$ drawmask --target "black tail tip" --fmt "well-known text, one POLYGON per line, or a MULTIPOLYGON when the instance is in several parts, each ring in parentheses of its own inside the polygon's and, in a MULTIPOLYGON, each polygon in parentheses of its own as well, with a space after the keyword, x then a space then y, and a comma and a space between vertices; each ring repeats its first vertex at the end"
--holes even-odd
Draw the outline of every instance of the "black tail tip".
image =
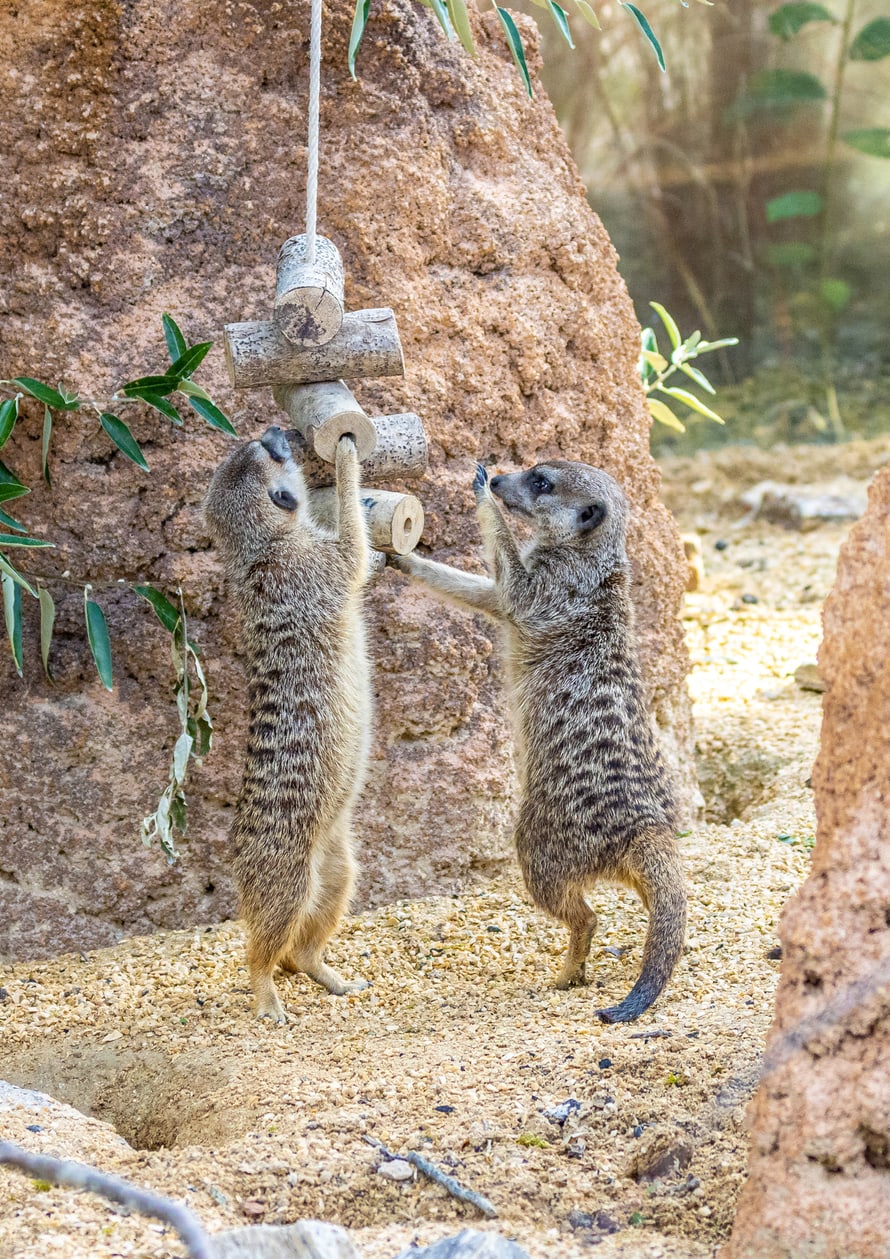
POLYGON ((631 1022, 635 1021, 650 1008, 659 994, 636 994, 632 993, 616 1006, 596 1010, 596 1015, 602 1022, 610 1024, 631 1022))

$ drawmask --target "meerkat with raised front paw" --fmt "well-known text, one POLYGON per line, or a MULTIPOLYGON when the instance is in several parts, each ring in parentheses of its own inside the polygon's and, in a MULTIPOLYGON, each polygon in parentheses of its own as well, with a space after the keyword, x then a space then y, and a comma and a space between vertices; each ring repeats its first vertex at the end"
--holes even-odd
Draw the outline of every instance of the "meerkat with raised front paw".
POLYGON ((324 949, 349 904, 356 872, 350 816, 365 776, 371 716, 371 688, 360 595, 368 572, 369 549, 360 498, 359 464, 353 439, 342 437, 335 456, 339 515, 337 532, 322 529, 311 517, 306 486, 281 428, 271 427, 260 439, 240 445, 215 472, 205 503, 207 525, 225 558, 229 585, 240 610, 249 677, 249 727, 244 777, 233 829, 234 875, 248 934, 248 965, 259 1017, 287 1022, 272 976, 277 965, 290 972, 303 971, 334 994, 343 995, 367 987, 365 981, 347 982, 323 960, 324 949))
POLYGON ((489 614, 503 626, 507 679, 522 794, 514 841, 526 885, 535 903, 570 928, 568 955, 556 983, 560 989, 585 980, 585 964, 597 920, 584 895, 598 879, 624 884, 638 893, 650 915, 641 973, 631 992, 619 1005, 597 1012, 607 1022, 635 1020, 656 1000, 671 974, 684 944, 687 894, 675 834, 676 807, 672 787, 658 751, 646 707, 637 655, 625 544, 627 504, 619 485, 606 473, 581 463, 555 460, 520 473, 490 478, 480 464, 474 483, 480 526, 492 578, 469 574, 416 555, 398 557, 398 566, 463 606, 489 614), (520 551, 493 494, 512 512, 533 522, 535 539, 520 551))

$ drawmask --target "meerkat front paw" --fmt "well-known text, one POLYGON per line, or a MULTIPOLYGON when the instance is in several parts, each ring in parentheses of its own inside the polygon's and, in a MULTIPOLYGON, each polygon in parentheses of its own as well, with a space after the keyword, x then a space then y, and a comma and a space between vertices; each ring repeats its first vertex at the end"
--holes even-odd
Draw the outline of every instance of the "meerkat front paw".
POLYGON ((416 566, 413 555, 409 554, 403 555, 387 555, 387 563, 408 575, 414 575, 416 572, 416 566))
POLYGON ((489 489, 489 474, 487 469, 481 463, 477 463, 476 470, 473 482, 473 489, 477 499, 489 489))
POLYGON ((358 463, 357 450, 355 439, 352 434, 344 434, 339 439, 336 452, 335 465, 337 472, 356 467, 358 463))

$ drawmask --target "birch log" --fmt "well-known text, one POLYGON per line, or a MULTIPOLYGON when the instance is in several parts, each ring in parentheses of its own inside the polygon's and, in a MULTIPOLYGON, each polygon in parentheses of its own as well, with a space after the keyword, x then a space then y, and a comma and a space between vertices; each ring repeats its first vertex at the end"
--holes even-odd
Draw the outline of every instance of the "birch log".
POLYGON ((276 297, 274 307, 275 322, 290 342, 302 346, 319 346, 327 343, 340 331, 344 314, 344 269, 339 253, 331 241, 317 235, 315 263, 310 266, 306 260, 307 236, 301 235, 288 239, 282 246, 278 256, 276 297))
POLYGON ((276 403, 285 410, 310 451, 329 465, 334 463, 338 442, 344 434, 354 435, 359 460, 366 459, 374 452, 377 439, 376 429, 367 415, 341 379, 306 385, 277 386, 273 391, 276 403))
POLYGON ((395 319, 391 308, 374 308, 345 314, 339 333, 325 344, 305 347, 292 344, 274 321, 258 321, 230 324, 225 326, 225 352, 229 378, 235 389, 269 385, 300 384, 340 379, 369 378, 404 375, 404 360, 395 319))
MULTIPOLYGON (((417 546, 423 530, 424 514, 422 503, 413 495, 381 490, 363 488, 361 497, 367 523, 370 545, 375 550, 392 554, 408 554, 417 546)), ((338 501, 336 487, 310 489, 309 501, 311 513, 319 523, 335 530, 338 524, 338 501)))
MULTIPOLYGON (((361 475, 363 484, 387 481, 394 478, 420 479, 428 468, 428 445, 421 418, 413 413, 373 416, 370 421, 376 431, 377 439, 373 453, 362 463, 361 475)), ((300 434, 291 433, 284 434, 292 442, 295 458, 302 462, 303 474, 309 487, 329 486, 334 482, 333 466, 307 448, 301 452, 300 434)))

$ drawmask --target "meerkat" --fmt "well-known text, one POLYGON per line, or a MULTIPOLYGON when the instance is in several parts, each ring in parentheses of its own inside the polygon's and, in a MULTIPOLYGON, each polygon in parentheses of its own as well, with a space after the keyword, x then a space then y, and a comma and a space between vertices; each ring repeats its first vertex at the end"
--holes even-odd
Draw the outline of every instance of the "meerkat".
POLYGON ((627 501, 611 475, 581 463, 555 460, 515 474, 492 477, 479 465, 474 483, 479 521, 492 578, 469 574, 413 554, 397 558, 397 566, 457 603, 495 618, 503 628, 508 690, 522 794, 514 842, 527 889, 537 905, 570 928, 569 952, 555 985, 562 989, 585 982, 585 966, 597 920, 584 895, 597 880, 616 882, 637 891, 650 915, 640 976, 621 1004, 596 1011, 604 1022, 634 1021, 657 999, 675 967, 685 936, 686 892, 675 834, 676 802, 650 726, 638 664, 625 544, 627 501), (520 550, 493 495, 511 512, 532 522, 534 539, 520 550))
POLYGON ((340 515, 336 532, 323 529, 311 518, 304 478, 282 430, 274 425, 259 439, 240 445, 216 471, 205 502, 205 518, 226 563, 229 586, 240 611, 249 678, 249 727, 244 775, 233 828, 234 876, 248 936, 247 957, 257 1016, 281 1023, 288 1021, 272 976, 277 964, 289 972, 302 971, 337 996, 367 988, 365 981, 347 982, 324 961, 323 952, 349 904, 356 874, 351 817, 365 775, 371 715, 371 689, 361 599, 370 557, 360 498, 359 464, 353 439, 342 437, 335 456, 340 515))

